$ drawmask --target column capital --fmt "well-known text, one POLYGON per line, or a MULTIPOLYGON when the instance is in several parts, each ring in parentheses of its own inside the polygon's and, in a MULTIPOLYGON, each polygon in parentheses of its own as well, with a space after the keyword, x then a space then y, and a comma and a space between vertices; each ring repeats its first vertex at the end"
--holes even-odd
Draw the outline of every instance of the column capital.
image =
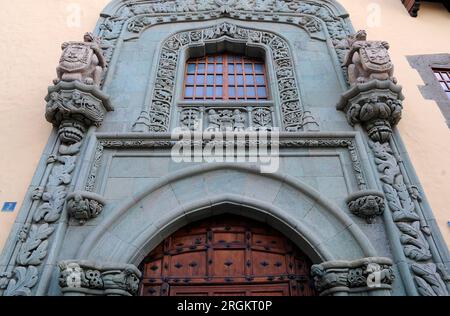
POLYGON ((395 277, 392 268, 392 262, 389 258, 377 257, 370 257, 352 261, 331 261, 313 265, 311 269, 311 273, 314 278, 316 288, 320 293, 321 296, 334 295, 347 295, 353 293, 373 291, 383 291, 383 295, 388 295, 391 289, 391 285, 395 277))
POLYGON ((120 263, 98 263, 90 261, 80 260, 67 260, 59 263, 59 283, 63 295, 68 296, 133 296, 137 295, 141 276, 141 272, 133 265, 120 263))

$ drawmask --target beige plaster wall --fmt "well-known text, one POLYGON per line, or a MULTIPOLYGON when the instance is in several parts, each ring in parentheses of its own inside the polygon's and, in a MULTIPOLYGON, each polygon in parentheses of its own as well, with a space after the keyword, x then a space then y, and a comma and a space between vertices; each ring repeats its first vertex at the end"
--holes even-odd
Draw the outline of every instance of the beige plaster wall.
MULTIPOLYGON (((0 251, 3 246, 20 207, 51 129, 50 125, 44 119, 44 99, 47 87, 55 76, 55 68, 60 55, 60 44, 65 41, 81 39, 84 32, 94 29, 100 11, 110 0, 17 0, 13 1, 1 0, 0 19, 3 23, 0 32, 0 62, 2 69, 0 80, 0 149, 0 206, 6 201, 18 201, 15 213, 0 213, 0 251), (80 14, 80 24, 76 26, 78 9, 80 14)), ((409 66, 405 56, 414 54, 450 53, 450 42, 448 34, 450 27, 450 14, 438 4, 423 4, 418 18, 414 19, 409 16, 399 0, 340 0, 341 4, 349 11, 356 29, 367 28, 370 39, 382 39, 391 42, 391 54, 396 66, 396 75, 403 87, 406 97, 404 117, 399 126, 409 152, 446 241, 450 245, 450 230, 446 223, 450 218, 450 132, 438 107, 433 101, 424 100, 416 86, 424 84, 417 72, 409 66)))

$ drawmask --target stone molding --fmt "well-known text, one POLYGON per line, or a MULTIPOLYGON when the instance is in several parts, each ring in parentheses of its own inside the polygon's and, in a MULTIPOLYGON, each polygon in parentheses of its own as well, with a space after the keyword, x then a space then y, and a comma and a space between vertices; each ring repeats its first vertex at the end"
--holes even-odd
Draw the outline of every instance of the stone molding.
POLYGON ((382 192, 369 190, 365 190, 363 191, 359 191, 352 194, 347 198, 347 204, 350 210, 353 214, 366 220, 369 224, 374 222, 375 218, 382 215, 385 209, 384 195, 382 192))
POLYGON ((133 296, 137 295, 141 276, 141 272, 133 265, 129 264, 97 263, 89 261, 79 260, 67 260, 59 263, 59 285, 64 296, 133 296))
POLYGON ((334 261, 313 265, 311 269, 311 273, 314 279, 316 288, 320 293, 321 296, 346 295, 354 293, 380 290, 383 291, 383 295, 389 295, 392 284, 395 278, 392 268, 392 262, 389 258, 375 257, 370 257, 352 261, 334 261))

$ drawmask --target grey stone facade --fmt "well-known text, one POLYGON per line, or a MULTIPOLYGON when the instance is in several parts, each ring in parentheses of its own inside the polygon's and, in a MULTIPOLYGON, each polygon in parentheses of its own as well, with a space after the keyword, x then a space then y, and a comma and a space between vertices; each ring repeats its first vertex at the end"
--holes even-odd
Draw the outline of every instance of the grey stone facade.
POLYGON ((135 295, 140 272, 135 268, 152 249, 177 229, 196 220, 227 211, 270 223, 294 242, 314 261, 313 272, 317 289, 324 295, 449 295, 449 254, 395 126, 401 118, 402 100, 401 88, 392 77, 387 44, 355 37, 348 15, 336 1, 246 1, 242 0, 168 1, 115 1, 103 11, 93 36, 88 34, 84 42, 66 42, 61 64, 66 61, 69 66, 58 68, 58 77, 47 98, 46 119, 55 126, 0 260, 0 295, 135 295), (280 168, 276 173, 262 174, 255 163, 232 163, 174 162, 170 155, 175 142, 169 132, 182 125, 181 118, 185 110, 198 113, 198 119, 205 119, 205 108, 240 109, 254 125, 253 115, 269 115, 268 128, 279 127, 280 168), (230 51, 265 58, 271 97, 269 101, 256 104, 250 102, 214 103, 180 101, 186 58, 230 51), (82 286, 74 287, 65 279, 67 271, 77 271, 82 286), (380 66, 374 67, 368 46, 384 57, 380 66), (380 287, 361 284, 379 276, 380 287), (76 62, 83 62, 84 67, 68 67, 76 62))

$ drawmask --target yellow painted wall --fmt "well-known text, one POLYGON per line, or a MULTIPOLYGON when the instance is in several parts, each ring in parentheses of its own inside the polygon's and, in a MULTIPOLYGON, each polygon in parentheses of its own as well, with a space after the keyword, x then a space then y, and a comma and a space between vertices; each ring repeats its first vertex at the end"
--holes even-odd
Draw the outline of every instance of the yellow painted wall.
MULTIPOLYGON (((44 119, 44 99, 47 87, 55 76, 55 69, 61 52, 60 43, 69 40, 80 40, 85 32, 93 29, 100 11, 110 0, 19 0, 11 1, 1 0, 0 19, 2 23, 0 30, 0 62, 2 69, 0 80, 0 149, 0 206, 6 201, 18 201, 15 213, 0 213, 0 251, 3 246, 20 207, 51 129, 50 125, 44 119), (79 25, 77 25, 77 11, 79 11, 79 25)), ((450 130, 435 102, 424 100, 417 87, 423 83, 418 73, 409 66, 405 56, 423 54, 450 53, 450 15, 440 4, 422 4, 418 19, 410 18, 400 0, 341 0, 340 2, 350 13, 355 29, 368 29, 369 39, 382 39, 391 43, 391 55, 396 67, 396 77, 403 86, 406 98, 404 115, 399 127, 412 160, 446 241, 450 245, 450 230, 446 222, 450 220, 450 130)))

